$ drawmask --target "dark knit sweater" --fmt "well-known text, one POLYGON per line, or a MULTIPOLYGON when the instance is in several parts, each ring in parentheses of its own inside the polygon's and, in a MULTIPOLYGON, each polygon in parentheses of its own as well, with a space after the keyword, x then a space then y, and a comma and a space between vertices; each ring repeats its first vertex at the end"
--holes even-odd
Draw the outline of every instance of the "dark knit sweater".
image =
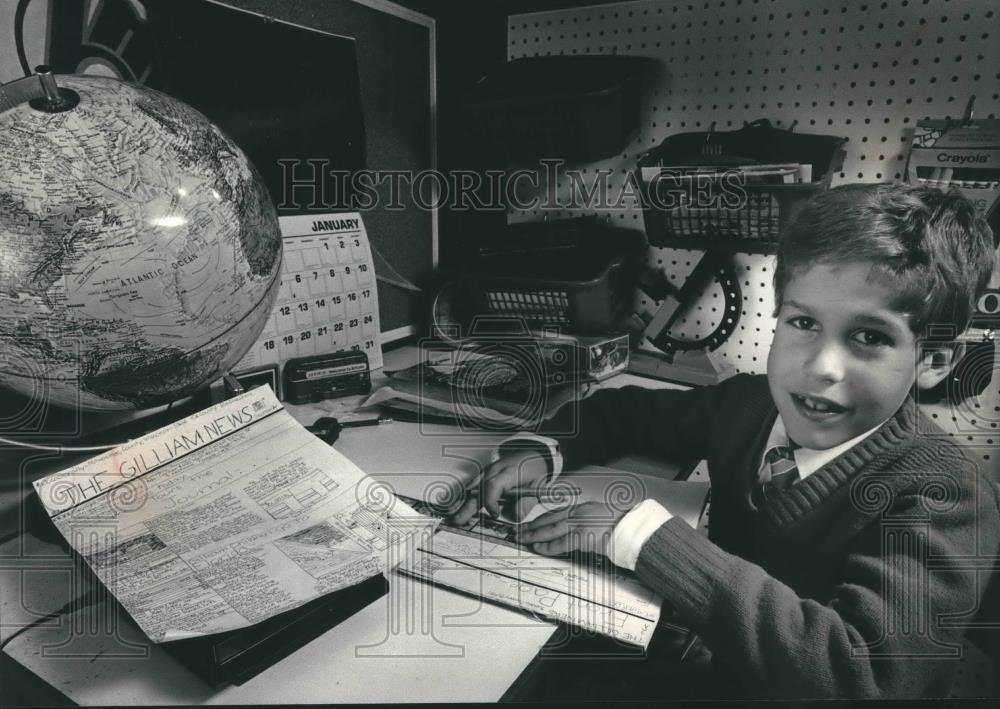
MULTIPOLYGON (((988 570, 1000 560, 1000 505, 997 488, 910 400, 873 434, 792 487, 755 507, 750 498, 764 444, 778 415, 764 376, 740 375, 717 386, 681 392, 628 387, 601 391, 581 403, 574 436, 557 435, 566 468, 602 463, 629 452, 676 460, 707 459, 713 488, 708 540, 676 517, 662 526, 641 548, 636 575, 665 598, 712 650, 714 659, 742 680, 744 692, 784 697, 924 697, 990 693, 989 675, 976 679, 975 670, 985 667, 987 648, 1000 630, 969 630, 978 623, 1000 621, 1000 587, 988 570)), ((550 430, 565 431, 571 411, 563 409, 550 430)))

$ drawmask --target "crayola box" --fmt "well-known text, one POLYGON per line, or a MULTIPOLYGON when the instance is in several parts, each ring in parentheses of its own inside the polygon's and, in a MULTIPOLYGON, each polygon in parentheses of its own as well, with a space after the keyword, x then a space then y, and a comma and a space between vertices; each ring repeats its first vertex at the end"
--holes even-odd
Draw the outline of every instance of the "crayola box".
POLYGON ((960 121, 940 120, 925 120, 918 122, 913 137, 906 170, 906 182, 926 184, 944 189, 955 188, 962 192, 991 223, 996 220, 1000 198, 1000 119, 960 121))

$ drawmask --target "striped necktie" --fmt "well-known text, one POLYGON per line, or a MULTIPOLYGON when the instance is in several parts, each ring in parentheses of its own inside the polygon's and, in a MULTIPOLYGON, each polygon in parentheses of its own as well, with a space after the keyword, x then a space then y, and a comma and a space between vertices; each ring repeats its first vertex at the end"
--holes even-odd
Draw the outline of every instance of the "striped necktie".
POLYGON ((799 480, 799 472, 793 454, 793 448, 786 446, 774 446, 765 453, 764 460, 759 472, 758 483, 754 490, 757 504, 768 498, 770 494, 785 490, 799 480))

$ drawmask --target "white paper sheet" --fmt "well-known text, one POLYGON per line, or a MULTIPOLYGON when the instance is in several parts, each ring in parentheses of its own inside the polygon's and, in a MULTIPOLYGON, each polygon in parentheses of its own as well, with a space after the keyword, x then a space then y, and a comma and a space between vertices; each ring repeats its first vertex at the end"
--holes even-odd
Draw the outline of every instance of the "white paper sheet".
MULTIPOLYGON (((480 515, 463 529, 442 525, 434 535, 423 538, 414 556, 398 568, 400 572, 535 614, 546 619, 560 621, 646 648, 650 642, 660 616, 661 598, 642 584, 631 574, 607 562, 601 565, 582 563, 578 559, 545 557, 513 542, 515 523, 480 515)), ((431 514, 431 509, 414 500, 408 500, 419 510, 431 514)))

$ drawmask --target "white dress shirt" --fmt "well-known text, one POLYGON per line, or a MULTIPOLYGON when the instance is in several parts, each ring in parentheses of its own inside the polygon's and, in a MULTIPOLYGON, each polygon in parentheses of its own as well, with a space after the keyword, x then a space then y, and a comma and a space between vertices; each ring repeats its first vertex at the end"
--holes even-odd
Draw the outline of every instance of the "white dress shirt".
POLYGON ((526 432, 521 432, 513 435, 507 438, 494 448, 490 455, 490 463, 495 463, 500 459, 501 455, 500 451, 505 445, 519 441, 526 441, 538 443, 544 446, 548 449, 551 470, 549 474, 549 479, 554 480, 561 473, 563 464, 563 459, 559 450, 558 442, 548 437, 526 432))

